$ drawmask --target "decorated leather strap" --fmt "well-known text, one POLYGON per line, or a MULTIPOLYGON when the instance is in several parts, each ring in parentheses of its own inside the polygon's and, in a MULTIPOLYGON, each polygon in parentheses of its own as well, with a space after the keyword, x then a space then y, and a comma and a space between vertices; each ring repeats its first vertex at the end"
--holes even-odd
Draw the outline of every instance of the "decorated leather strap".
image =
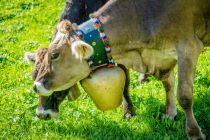
MULTIPOLYGON (((103 43, 106 53, 106 54, 108 61, 107 67, 111 68, 112 67, 115 65, 114 60, 113 60, 111 51, 109 39, 108 38, 104 31, 103 25, 102 23, 98 18, 91 14, 90 17, 92 20, 93 18, 94 27, 99 33, 99 35, 103 43)), ((73 23, 75 24, 72 24, 72 26, 75 31, 81 40, 83 37, 83 32, 78 28, 77 24, 73 23)), ((91 65, 93 62, 92 63, 91 59, 87 62, 91 65)))

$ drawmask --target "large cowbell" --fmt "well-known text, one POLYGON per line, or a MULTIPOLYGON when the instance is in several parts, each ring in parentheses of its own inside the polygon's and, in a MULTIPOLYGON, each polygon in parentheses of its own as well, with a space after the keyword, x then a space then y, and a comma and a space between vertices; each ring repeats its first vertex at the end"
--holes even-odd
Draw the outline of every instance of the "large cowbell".
POLYGON ((81 81, 81 84, 84 89, 89 96, 90 96, 97 107, 99 109, 103 111, 110 110, 115 108, 119 106, 122 102, 123 93, 124 89, 125 83, 126 78, 125 73, 121 68, 117 67, 110 68, 104 67, 94 71, 89 77, 81 81))
POLYGON ((78 28, 76 31, 78 35, 79 35, 81 39, 92 46, 94 50, 94 54, 91 57, 89 62, 92 62, 90 66, 94 68, 101 67, 91 72, 91 73, 89 77, 81 81, 82 86, 86 92, 92 99, 98 109, 103 110, 103 111, 113 109, 119 106, 122 102, 122 96, 125 84, 125 82, 126 78, 125 73, 121 68, 117 67, 109 68, 100 66, 105 65, 108 63, 107 55, 106 53, 104 44, 101 39, 98 31, 94 26, 95 19, 91 19, 78 26, 78 28))

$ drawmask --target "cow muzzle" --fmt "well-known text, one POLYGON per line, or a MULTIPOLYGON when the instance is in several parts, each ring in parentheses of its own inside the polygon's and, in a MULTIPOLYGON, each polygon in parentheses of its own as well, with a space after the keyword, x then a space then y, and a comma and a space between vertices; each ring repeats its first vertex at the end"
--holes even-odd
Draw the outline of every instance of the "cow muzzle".
POLYGON ((46 89, 44 85, 42 83, 38 82, 34 82, 34 86, 33 87, 34 91, 38 93, 43 96, 50 96, 53 92, 53 91, 46 89))
POLYGON ((44 110, 44 108, 37 108, 36 113, 37 117, 40 119, 45 120, 49 120, 57 117, 58 116, 58 112, 51 109, 44 110))

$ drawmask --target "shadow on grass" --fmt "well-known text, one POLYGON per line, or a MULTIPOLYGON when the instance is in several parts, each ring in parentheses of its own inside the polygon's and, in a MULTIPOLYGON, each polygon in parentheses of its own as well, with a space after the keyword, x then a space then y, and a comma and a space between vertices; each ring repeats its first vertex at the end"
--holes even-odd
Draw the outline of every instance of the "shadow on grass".
MULTIPOLYGON (((137 115, 143 119, 141 120, 146 120, 147 123, 152 130, 153 133, 155 137, 161 135, 162 135, 162 139, 168 137, 166 138, 173 139, 187 139, 187 135, 185 133, 185 117, 184 112, 181 108, 181 110, 177 109, 177 116, 176 116, 174 121, 167 119, 162 119, 162 116, 165 112, 165 104, 161 103, 158 99, 151 96, 146 99, 148 101, 143 101, 145 105, 146 110, 137 115), (164 136, 165 134, 170 135, 168 136, 164 136)), ((198 123, 202 129, 202 132, 206 135, 209 140, 210 136, 210 94, 205 90, 206 91, 201 94, 197 93, 198 97, 194 100, 194 105, 193 110, 194 108, 194 114, 198 122, 198 123)), ((134 105, 140 108, 137 108, 138 111, 141 107, 141 103, 142 99, 136 99, 137 102, 134 102, 134 105)), ((177 107, 180 108, 180 104, 177 104, 177 107)), ((161 139, 161 137, 157 138, 155 139, 161 139)), ((201 92, 200 90, 197 92, 201 92)))
MULTIPOLYGON (((104 119, 106 120, 94 116, 94 118, 89 122, 82 125, 81 124, 76 126, 70 122, 67 124, 63 125, 58 124, 54 125, 54 129, 55 128, 59 131, 55 132, 60 134, 59 135, 66 137, 69 137, 68 134, 70 134, 70 137, 80 138, 80 139, 95 140, 120 140, 139 139, 147 139, 147 136, 150 135, 151 132, 149 131, 145 131, 141 132, 135 129, 132 129, 132 126, 127 125, 122 125, 117 122, 110 120, 104 119), (66 128, 66 125, 68 125, 69 126, 67 130, 66 128)), ((47 129, 46 132, 48 131, 47 129)))
POLYGON ((202 129, 203 133, 208 136, 209 140, 210 138, 210 95, 209 91, 204 92, 200 93, 199 91, 198 96, 198 97, 194 99, 194 113, 196 118, 198 122, 198 123, 202 129))
MULTIPOLYGON (((81 121, 77 118, 75 118, 76 123, 74 122, 69 122, 65 123, 67 124, 53 123, 53 128, 49 128, 51 132, 55 132, 64 137, 72 137, 85 139, 90 140, 101 140, 113 139, 118 140, 141 139, 139 140, 152 139, 159 140, 166 139, 175 140, 182 139, 186 139, 186 136, 184 132, 184 123, 182 120, 180 121, 162 120, 161 117, 164 109, 164 105, 155 98, 150 97, 148 100, 147 109, 141 113, 138 113, 136 117, 131 120, 122 119, 119 121, 114 121, 109 118, 101 116, 101 113, 98 117, 97 114, 91 114, 91 117, 87 117, 87 122, 84 117, 81 121)), ((43 129, 44 133, 50 132, 48 129, 43 129)))
MULTIPOLYGON (((162 140, 163 139, 178 140, 183 139, 187 139, 184 128, 184 115, 182 111, 178 110, 177 111, 177 115, 175 118, 175 120, 165 119, 162 118, 165 113, 165 105, 156 98, 155 98, 151 96, 147 99, 145 107, 146 105, 146 107, 145 111, 141 112, 138 116, 142 118, 142 120, 148 124, 152 131, 152 135, 148 136, 148 139, 158 139, 162 140)), ((134 104, 138 106, 139 103, 136 103, 134 104)))

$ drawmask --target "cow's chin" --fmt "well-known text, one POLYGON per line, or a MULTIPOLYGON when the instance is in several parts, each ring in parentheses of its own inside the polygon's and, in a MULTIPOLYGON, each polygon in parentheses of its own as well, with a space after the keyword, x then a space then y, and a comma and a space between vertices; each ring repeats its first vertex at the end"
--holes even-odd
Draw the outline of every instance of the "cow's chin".
POLYGON ((68 83, 61 86, 57 88, 55 88, 52 90, 46 89, 43 85, 43 84, 38 83, 40 82, 35 82, 36 86, 37 84, 37 90, 38 88, 39 95, 44 96, 48 96, 53 95, 51 94, 55 91, 62 91, 67 89, 73 86, 76 82, 75 83, 71 82, 68 83))
MULTIPOLYGON (((86 75, 80 76, 75 76, 74 80, 72 77, 71 80, 67 83, 60 83, 58 84, 57 82, 58 85, 54 87, 52 87, 48 89, 45 88, 42 83, 36 82, 35 81, 35 85, 36 85, 40 95, 45 96, 49 96, 55 91, 62 91, 72 87, 73 86, 78 82, 86 78, 87 76, 88 78, 89 73, 86 73, 86 75)), ((53 84, 51 85, 55 85, 57 84, 53 84)))
POLYGON ((54 88, 53 91, 62 91, 72 87, 73 86, 78 82, 86 78, 87 76, 88 78, 89 72, 87 75, 81 76, 76 77, 76 75, 74 79, 73 78, 67 83, 63 84, 57 88, 54 88))
POLYGON ((76 82, 75 83, 71 82, 68 83, 63 85, 58 88, 57 88, 53 91, 62 91, 67 89, 73 86, 76 82))
POLYGON ((53 91, 49 90, 50 91, 46 90, 45 92, 39 92, 39 95, 44 96, 48 96, 52 95, 53 91))

